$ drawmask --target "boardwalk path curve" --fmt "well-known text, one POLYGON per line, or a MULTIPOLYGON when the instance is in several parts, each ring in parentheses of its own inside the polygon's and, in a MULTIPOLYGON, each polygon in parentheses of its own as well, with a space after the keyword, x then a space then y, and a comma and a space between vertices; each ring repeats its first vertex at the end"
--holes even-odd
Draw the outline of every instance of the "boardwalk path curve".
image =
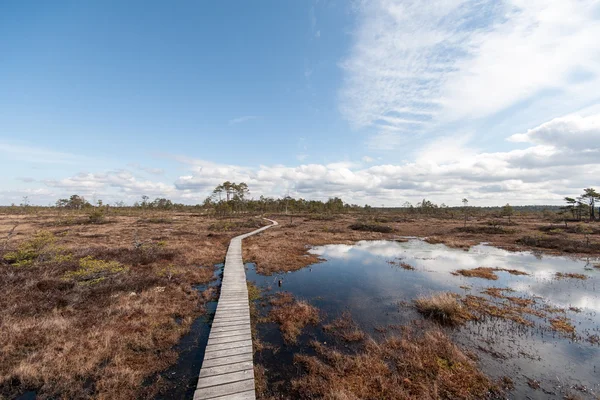
POLYGON ((243 239, 279 224, 275 221, 269 220, 272 224, 249 233, 238 236, 231 240, 226 257, 219 300, 209 336, 196 390, 194 394, 194 400, 207 399, 223 400, 228 399, 255 399, 255 392, 252 342, 250 321, 249 302, 241 245, 243 239))

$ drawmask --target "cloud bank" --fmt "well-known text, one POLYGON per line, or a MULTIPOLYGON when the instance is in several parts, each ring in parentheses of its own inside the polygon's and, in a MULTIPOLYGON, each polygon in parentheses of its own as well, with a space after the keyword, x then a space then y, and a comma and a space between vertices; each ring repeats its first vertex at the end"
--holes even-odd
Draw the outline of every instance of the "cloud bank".
MULTIPOLYGON (((534 203, 559 204, 565 195, 573 195, 597 181, 600 171, 600 113, 586 117, 572 116, 552 120, 520 134, 511 135, 508 140, 526 144, 525 148, 502 152, 481 152, 467 147, 467 143, 450 138, 435 145, 423 148, 414 161, 397 164, 374 164, 370 158, 361 161, 324 164, 304 164, 296 166, 264 165, 253 167, 221 164, 184 157, 175 157, 190 172, 170 182, 145 179, 128 170, 119 170, 100 173, 82 173, 62 179, 44 181, 44 187, 31 190, 30 201, 44 204, 73 193, 77 193, 110 201, 124 200, 130 203, 145 195, 152 197, 167 197, 180 202, 191 204, 202 202, 215 186, 226 180, 248 183, 252 196, 279 196, 287 194, 310 199, 324 199, 337 195, 349 203, 396 206, 408 201, 416 202, 425 197, 439 203, 458 205, 463 197, 468 197, 473 205, 501 205, 509 201, 514 204, 530 204, 534 203), (440 156, 446 150, 446 156, 440 156)), ((6 192, 0 193, 3 203, 10 203, 10 197, 23 195, 21 191, 14 196, 6 192)))

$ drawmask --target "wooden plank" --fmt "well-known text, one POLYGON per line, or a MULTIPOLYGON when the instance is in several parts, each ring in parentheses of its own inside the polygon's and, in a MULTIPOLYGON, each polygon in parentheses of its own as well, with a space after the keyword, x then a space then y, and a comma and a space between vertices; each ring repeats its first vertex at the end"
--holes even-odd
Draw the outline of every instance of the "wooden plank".
POLYGON ((251 378, 246 380, 232 383, 228 383, 221 385, 204 388, 197 389, 194 395, 194 400, 201 399, 211 399, 215 397, 234 394, 251 390, 254 390, 254 380, 255 379, 251 378))
POLYGON ((247 338, 240 341, 233 341, 224 343, 207 345, 206 352, 209 352, 223 350, 234 349, 242 347, 252 347, 252 340, 247 338))
POLYGON ((253 372, 253 368, 245 369, 245 370, 226 373, 220 375, 200 377, 198 381, 197 389, 220 385, 228 383, 241 381, 255 378, 254 377, 253 372))
POLYGON ((243 354, 232 356, 215 359, 204 360, 203 362, 202 369, 207 368, 226 365, 234 364, 242 362, 253 361, 252 352, 243 354))
POLYGON ((252 345, 223 350, 211 351, 205 351, 204 359, 207 360, 217 358, 221 358, 229 356, 245 354, 246 353, 252 353, 252 345))
POLYGON ((230 337, 231 336, 247 334, 251 334, 250 326, 248 325, 249 326, 239 329, 234 329, 229 331, 217 332, 211 332, 209 339, 213 339, 230 337))
POLYGON ((220 366, 202 368, 200 375, 200 378, 210 376, 223 374, 233 372, 246 370, 253 369, 253 361, 246 361, 244 362, 240 362, 232 364, 228 364, 220 366))
POLYGON ((241 340, 247 338, 247 333, 245 332, 237 335, 233 335, 224 337, 214 337, 209 339, 207 345, 224 343, 236 341, 241 340))

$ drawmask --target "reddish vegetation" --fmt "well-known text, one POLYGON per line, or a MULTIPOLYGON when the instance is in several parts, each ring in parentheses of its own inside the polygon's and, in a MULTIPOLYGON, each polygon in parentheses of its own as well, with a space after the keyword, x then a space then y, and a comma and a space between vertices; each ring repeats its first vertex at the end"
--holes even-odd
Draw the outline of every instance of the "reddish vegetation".
POLYGON ((494 269, 486 267, 480 267, 468 270, 464 269, 458 270, 452 274, 461 275, 467 277, 474 277, 491 280, 497 280, 498 276, 494 273, 494 269))
POLYGON ((327 399, 484 399, 499 388, 481 372, 472 361, 439 330, 431 330, 418 334, 405 330, 402 337, 389 337, 378 343, 369 338, 365 339, 355 354, 346 354, 313 341, 317 356, 295 355, 295 362, 304 367, 306 373, 291 382, 296 397, 307 399, 319 398, 327 399))
POLYGON ((168 218, 136 212, 129 216, 111 216, 102 224, 81 224, 86 214, 52 215, 20 215, 4 216, 0 223, 0 236, 5 236, 19 222, 10 240, 0 254, 0 398, 13 398, 26 389, 35 390, 40 397, 63 398, 98 398, 125 399, 151 397, 160 389, 158 381, 146 380, 175 362, 178 355, 172 348, 190 328, 192 321, 204 311, 203 304, 214 294, 211 290, 200 293, 191 285, 208 282, 213 276, 213 265, 223 260, 229 237, 245 231, 240 229, 224 235, 208 231, 208 225, 215 222, 188 214, 168 214, 168 218))
POLYGON ((457 299, 459 296, 453 293, 440 293, 426 297, 420 297, 415 300, 415 305, 418 311, 426 317, 436 320, 442 324, 455 325, 461 324, 474 317, 467 311, 457 299))
POLYGON ((500 268, 478 267, 479 268, 469 269, 470 270, 463 269, 453 272, 454 275, 461 275, 467 277, 476 277, 491 280, 497 280, 498 276, 494 272, 502 271, 507 272, 513 275, 528 275, 528 273, 521 271, 512 269, 500 268))
POLYGON ((556 330, 565 333, 572 334, 575 332, 575 328, 566 317, 560 317, 552 319, 550 321, 551 326, 556 330))
POLYGON ((352 319, 349 313, 344 313, 341 317, 328 324, 323 326, 324 330, 339 337, 343 340, 347 342, 354 342, 363 340, 365 338, 365 334, 358 327, 352 319))
POLYGON ((269 319, 278 324, 280 328, 283 338, 286 343, 295 343, 303 328, 309 324, 315 324, 319 322, 319 313, 317 309, 309 304, 305 301, 294 299, 290 293, 279 293, 269 301, 272 307, 269 313, 269 319))

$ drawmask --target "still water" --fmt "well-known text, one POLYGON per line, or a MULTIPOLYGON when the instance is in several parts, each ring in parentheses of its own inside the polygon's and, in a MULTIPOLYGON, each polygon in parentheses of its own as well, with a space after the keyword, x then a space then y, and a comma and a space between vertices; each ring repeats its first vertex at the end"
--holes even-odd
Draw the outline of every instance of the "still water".
MULTIPOLYGON (((498 301, 480 292, 489 287, 511 288, 515 291, 509 295, 535 299, 538 307, 550 306, 565 309, 559 316, 566 316, 576 328, 575 336, 566 336, 552 330, 546 318, 524 316, 535 324, 527 328, 514 322, 490 318, 447 331, 462 348, 478 354, 480 367, 492 378, 510 376, 516 384, 515 390, 509 393, 508 398, 530 398, 534 399, 561 398, 567 391, 588 399, 600 394, 600 346, 590 343, 590 337, 600 334, 600 269, 592 267, 600 262, 598 258, 587 260, 545 256, 528 252, 510 252, 483 244, 471 248, 467 251, 447 247, 442 244, 429 244, 417 239, 405 241, 361 241, 354 245, 324 245, 309 250, 325 261, 294 272, 264 277, 256 273, 252 264, 247 264, 247 278, 269 293, 287 291, 319 308, 325 316, 323 325, 348 311, 362 329, 377 337, 379 328, 408 323, 421 317, 410 304, 416 297, 442 291, 452 291, 462 295, 471 294, 498 301), (479 266, 520 270, 529 274, 518 276, 500 271, 496 273, 499 279, 494 281, 453 275, 454 270, 475 268, 479 266), (556 272, 585 274, 589 279, 555 279, 556 272), (396 264, 401 261, 410 264, 415 270, 404 270, 396 264), (542 386, 536 390, 528 385, 528 380, 538 380, 542 386)), ((310 340, 328 341, 320 326, 306 328, 297 345, 291 346, 283 345, 276 326, 272 324, 258 324, 258 336, 261 341, 279 346, 278 351, 266 350, 256 353, 255 360, 265 367, 271 385, 285 392, 291 378, 301 373, 292 363, 294 353, 311 353, 310 340)))

